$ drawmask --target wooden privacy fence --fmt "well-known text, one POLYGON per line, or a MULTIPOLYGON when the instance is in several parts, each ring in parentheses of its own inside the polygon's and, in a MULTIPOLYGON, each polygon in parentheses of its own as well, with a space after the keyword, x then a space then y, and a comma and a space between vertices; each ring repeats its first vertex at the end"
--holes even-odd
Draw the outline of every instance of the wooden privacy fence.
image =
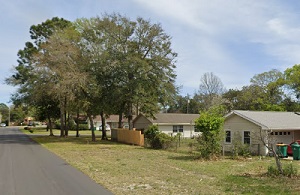
POLYGON ((142 146, 144 146, 144 134, 141 133, 141 131, 137 130, 118 129, 117 129, 112 129, 111 132, 111 140, 114 141, 122 143, 131 144, 142 146))

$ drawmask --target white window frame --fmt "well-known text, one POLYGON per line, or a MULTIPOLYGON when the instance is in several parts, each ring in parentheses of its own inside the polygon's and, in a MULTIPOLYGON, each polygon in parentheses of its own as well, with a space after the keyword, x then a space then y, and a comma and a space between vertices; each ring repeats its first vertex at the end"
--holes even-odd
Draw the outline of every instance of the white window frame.
POLYGON ((244 130, 243 133, 243 141, 242 139, 243 142, 241 143, 245 144, 249 144, 250 146, 251 142, 251 131, 249 130, 244 130), (245 143, 245 132, 249 132, 249 143, 245 143))
POLYGON ((230 143, 232 143, 232 131, 228 129, 226 130, 225 131, 225 143, 230 143), (229 142, 227 140, 227 132, 231 133, 230 134, 230 138, 229 136, 230 140, 229 142))
POLYGON ((183 125, 173 125, 173 133, 183 133, 184 129, 183 130, 183 125), (182 131, 181 132, 181 130, 182 130, 182 131))

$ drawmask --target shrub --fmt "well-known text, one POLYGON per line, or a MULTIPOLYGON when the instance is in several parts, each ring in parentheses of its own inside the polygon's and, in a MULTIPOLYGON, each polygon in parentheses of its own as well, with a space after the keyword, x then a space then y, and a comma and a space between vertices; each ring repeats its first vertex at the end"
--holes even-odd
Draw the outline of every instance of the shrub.
POLYGON ((232 156, 233 158, 237 158, 239 156, 247 157, 251 156, 251 155, 250 145, 248 144, 243 144, 241 140, 242 140, 242 138, 240 134, 236 132, 233 136, 234 138, 233 142, 232 143, 233 147, 232 148, 232 156))
MULTIPOLYGON (((88 124, 79 124, 79 130, 88 130, 89 128, 88 129, 88 124)), ((70 123, 68 127, 69 127, 69 130, 76 130, 76 123, 70 123)), ((59 121, 57 121, 53 124, 55 124, 55 128, 57 129, 61 129, 61 125, 59 121)))
POLYGON ((278 176, 280 174, 278 169, 275 167, 271 165, 272 166, 268 166, 267 175, 270 176, 278 176))
POLYGON ((148 140, 153 140, 156 135, 160 133, 157 125, 151 125, 145 132, 144 134, 145 138, 150 139, 148 140))
POLYGON ((170 136, 164 133, 160 133, 162 132, 159 133, 155 136, 152 145, 153 143, 152 147, 156 149, 167 149, 171 147, 172 146, 173 138, 170 136))
POLYGON ((296 176, 298 171, 297 168, 292 165, 294 164, 289 164, 286 166, 284 166, 283 170, 283 174, 288 177, 291 177, 296 176))
POLYGON ((158 149, 167 149, 173 146, 174 140, 176 139, 176 135, 175 137, 172 137, 164 133, 160 132, 157 126, 155 125, 151 125, 145 132, 145 137, 147 140, 151 148, 158 149))
POLYGON ((217 107, 212 107, 207 111, 201 112, 199 118, 195 120, 195 127, 202 133, 201 135, 197 140, 199 144, 200 159, 201 158, 203 158, 208 159, 219 155, 221 151, 221 147, 220 143, 222 138, 222 127, 224 120, 224 119, 221 113, 222 113, 224 108, 221 106, 215 106, 217 107))
POLYGON ((88 124, 79 124, 79 130, 88 130, 89 128, 88 129, 88 124))
MULTIPOLYGON (((283 167, 283 176, 291 177, 296 176, 297 176, 297 172, 298 172, 297 168, 292 165, 294 164, 289 164, 283 167)), ((271 165, 271 166, 268 167, 268 170, 267 175, 270 176, 279 176, 280 174, 279 170, 275 167, 271 165)))
POLYGON ((212 137, 207 137, 205 140, 205 138, 201 136, 197 139, 198 143, 198 150, 200 154, 199 158, 210 159, 219 155, 221 151, 221 147, 219 143, 212 137))

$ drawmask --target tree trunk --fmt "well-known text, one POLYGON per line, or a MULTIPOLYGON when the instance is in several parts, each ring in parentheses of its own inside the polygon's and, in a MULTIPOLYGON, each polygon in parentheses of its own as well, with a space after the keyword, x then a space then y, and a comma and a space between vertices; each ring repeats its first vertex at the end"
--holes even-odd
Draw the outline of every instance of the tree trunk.
POLYGON ((278 170, 281 175, 283 174, 282 164, 278 155, 274 147, 275 147, 273 144, 272 148, 276 164, 278 170))
POLYGON ((106 123, 103 111, 100 113, 102 125, 102 140, 107 140, 106 127, 106 123))
POLYGON ((119 117, 118 128, 123 128, 123 121, 122 123, 123 119, 123 112, 125 108, 126 104, 127 103, 123 102, 120 110, 119 111, 119 117))
POLYGON ((79 111, 77 111, 77 114, 76 119, 77 117, 76 122, 77 120, 76 125, 76 137, 79 137, 79 111))
POLYGON ((260 131, 260 137, 262 142, 267 149, 272 153, 273 153, 275 160, 277 168, 277 169, 282 176, 283 173, 282 164, 275 148, 275 144, 273 139, 273 142, 270 142, 270 140, 272 140, 270 136, 271 136, 270 134, 271 130, 262 132, 264 131, 261 128, 260 131))
POLYGON ((65 114, 64 112, 65 118, 65 122, 64 127, 65 125, 65 131, 64 136, 67 137, 68 137, 68 133, 70 121, 69 114, 68 115, 65 108, 65 114))
POLYGON ((64 132, 65 129, 64 127, 65 121, 64 114, 64 110, 63 106, 61 106, 60 111, 60 121, 61 125, 60 130, 60 137, 64 137, 65 130, 64 132))
POLYGON ((50 116, 48 116, 48 120, 47 129, 49 128, 50 132, 49 136, 54 136, 52 126, 52 121, 50 116))
POLYGON ((121 111, 119 114, 118 128, 122 128, 122 123, 123 115, 121 111))
POLYGON ((132 102, 129 103, 128 116, 128 120, 129 130, 132 130, 133 129, 132 118, 133 118, 132 113, 133 106, 132 102))
POLYGON ((90 123, 90 127, 91 125, 90 129, 91 127, 92 137, 92 141, 95 142, 96 140, 96 138, 94 130, 95 128, 94 129, 94 124, 92 116, 89 114, 88 115, 88 116, 90 123))

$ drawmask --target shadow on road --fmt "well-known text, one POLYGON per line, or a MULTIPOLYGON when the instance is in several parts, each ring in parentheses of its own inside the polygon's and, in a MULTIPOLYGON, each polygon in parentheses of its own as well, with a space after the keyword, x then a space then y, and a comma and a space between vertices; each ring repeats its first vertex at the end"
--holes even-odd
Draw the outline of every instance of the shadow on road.
POLYGON ((1 128, 0 131, 0 144, 22 144, 26 145, 31 144, 38 144, 27 135, 23 133, 17 128, 9 127, 5 127, 7 128, 1 128))

